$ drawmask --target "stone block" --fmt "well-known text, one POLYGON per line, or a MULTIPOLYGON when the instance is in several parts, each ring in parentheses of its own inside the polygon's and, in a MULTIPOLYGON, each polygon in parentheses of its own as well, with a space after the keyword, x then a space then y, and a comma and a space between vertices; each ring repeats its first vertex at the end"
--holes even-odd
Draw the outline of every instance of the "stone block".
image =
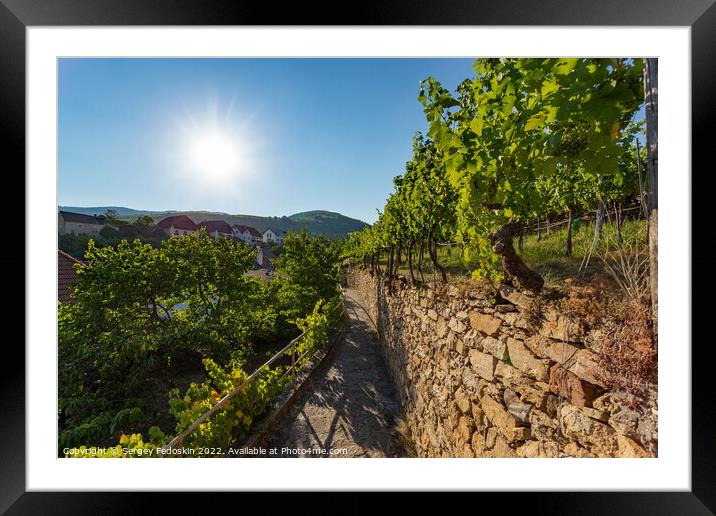
POLYGON ((536 382, 514 367, 502 362, 498 362, 495 369, 495 374, 504 385, 517 392, 523 400, 532 404, 542 410, 546 410, 549 398, 547 393, 547 389, 542 389, 541 386, 548 386, 540 382, 536 382))
POLYGON ((447 334, 449 329, 447 320, 443 317, 439 317, 436 322, 436 334, 438 338, 444 338, 447 334))
POLYGON ((624 458, 649 458, 651 456, 643 447, 633 440, 623 435, 617 435, 617 440, 619 451, 619 457, 624 458))
POLYGON ((494 379, 494 375, 495 367, 497 363, 497 359, 491 355, 478 351, 472 348, 469 352, 469 359, 475 373, 486 380, 490 381, 494 379))
POLYGON ((560 411, 562 433, 567 437, 576 441, 593 453, 600 457, 616 457, 618 453, 618 446, 616 437, 616 433, 610 426, 589 417, 582 412, 579 408, 569 404, 565 404, 560 411))
POLYGON ((463 342, 466 347, 478 349, 482 349, 481 340, 482 340, 478 331, 474 329, 471 329, 466 332, 462 338, 463 342))
POLYGON ((481 405, 485 414, 490 421, 507 440, 511 442, 519 440, 526 440, 529 429, 522 428, 518 427, 515 420, 503 404, 486 395, 481 398, 481 405))
POLYGON ((483 351, 492 355, 496 358, 501 361, 506 361, 509 357, 506 344, 503 340, 499 340, 493 337, 487 337, 483 338, 481 342, 483 351))
POLYGON ((470 326, 473 328, 487 335, 492 335, 496 334, 502 322, 501 320, 490 315, 482 313, 478 311, 473 311, 469 313, 470 326))
POLYGON ((549 379, 549 387, 550 391, 565 398, 572 404, 578 407, 589 407, 598 396, 600 392, 600 388, 590 383, 583 380, 557 363, 550 368, 549 379))
POLYGON ((449 320, 448 326, 453 332, 458 333, 464 333, 467 327, 465 323, 457 318, 455 316, 449 320))
POLYGON ((549 371, 548 364, 542 359, 537 358, 525 345, 523 341, 516 340, 510 337, 507 341, 507 347, 510 360, 513 366, 525 373, 529 376, 539 381, 545 381, 549 379, 549 371))
POLYGON ((505 299, 511 303, 517 306, 521 309, 526 309, 533 303, 534 297, 528 294, 522 293, 518 291, 512 287, 506 285, 502 285, 499 290, 501 297, 505 299))
POLYGON ((553 442, 547 441, 528 440, 516 449, 517 455, 524 458, 553 458, 559 456, 559 450, 557 444, 553 442))
POLYGON ((584 448, 573 442, 570 442, 561 447, 562 454, 568 457, 579 458, 596 458, 596 455, 595 455, 584 448))
POLYGON ((471 403, 469 395, 463 390, 459 389, 455 394, 455 401, 458 407, 463 414, 471 414, 471 403))
POLYGON ((579 319, 568 317, 564 315, 559 315, 556 321, 545 321, 539 330, 538 334, 548 337, 557 339, 568 342, 582 342, 586 334, 586 327, 583 321, 579 319))
POLYGON ((537 335, 527 338, 524 342, 527 347, 534 352, 537 356, 547 358, 559 364, 580 378, 592 384, 602 387, 604 387, 603 382, 598 379, 598 365, 596 357, 592 352, 577 345, 561 341, 551 339, 537 335))
POLYGON ((525 425, 529 425, 529 420, 528 415, 533 406, 532 404, 522 402, 517 394, 510 389, 505 389, 503 396, 504 401, 508 411, 518 423, 525 425))

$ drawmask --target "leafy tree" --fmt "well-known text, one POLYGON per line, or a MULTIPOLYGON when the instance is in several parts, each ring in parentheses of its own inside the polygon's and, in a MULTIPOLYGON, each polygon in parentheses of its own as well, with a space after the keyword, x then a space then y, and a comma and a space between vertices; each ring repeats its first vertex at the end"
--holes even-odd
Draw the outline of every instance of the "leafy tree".
POLYGON ((283 317, 289 321, 304 317, 312 311, 319 300, 332 300, 337 296, 340 277, 340 246, 325 237, 313 237, 306 230, 296 233, 291 233, 286 237, 283 254, 274 260, 278 285, 278 295, 283 317))
POLYGON ((619 153, 618 142, 620 130, 626 125, 641 102, 641 60, 597 59, 478 59, 474 65, 476 77, 461 84, 455 97, 432 77, 423 82, 418 99, 423 103, 430 128, 429 133, 442 157, 447 176, 459 193, 457 235, 480 262, 478 274, 495 279, 505 278, 537 292, 544 284, 540 277, 528 269, 514 251, 512 238, 531 214, 542 211, 545 202, 534 186, 537 178, 560 170, 566 177, 584 172, 576 163, 588 162, 588 173, 605 176, 616 172, 619 153), (496 255, 500 255, 502 272, 497 266, 496 255), (581 135, 589 135, 586 139, 574 138, 581 135))

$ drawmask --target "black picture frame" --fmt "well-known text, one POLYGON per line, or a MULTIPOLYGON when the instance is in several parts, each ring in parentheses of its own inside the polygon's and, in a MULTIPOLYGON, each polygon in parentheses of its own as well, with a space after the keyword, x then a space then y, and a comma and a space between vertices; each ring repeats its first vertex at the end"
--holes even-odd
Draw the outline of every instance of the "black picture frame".
MULTIPOLYGON (((395 2, 311 4, 300 2, 277 5, 264 2, 195 0, 0 0, 0 126, 8 129, 0 143, 4 163, 14 162, 17 170, 25 170, 25 29, 30 26, 146 25, 487 25, 691 26, 692 142, 693 169, 701 162, 705 173, 712 169, 713 124, 709 116, 715 112, 716 72, 716 0, 625 0, 618 2, 571 0, 428 1, 404 0, 395 2)), ((714 405, 710 398, 711 363, 707 358, 708 340, 692 347, 692 491, 682 492, 482 493, 479 496, 500 497, 501 502, 530 512, 556 514, 712 514, 716 512, 716 458, 712 433, 714 426, 714 405)), ((129 496, 125 493, 87 493, 25 492, 25 355, 16 341, 12 341, 16 358, 7 361, 1 377, 0 409, 3 419, 0 429, 0 510, 12 514, 98 514, 143 512, 151 493, 129 496)), ((208 499, 204 496, 192 499, 174 492, 171 498, 187 509, 206 506, 208 499)), ((683 342, 684 352, 688 352, 691 342, 683 342)), ((11 352, 8 339, 4 352, 11 352)))

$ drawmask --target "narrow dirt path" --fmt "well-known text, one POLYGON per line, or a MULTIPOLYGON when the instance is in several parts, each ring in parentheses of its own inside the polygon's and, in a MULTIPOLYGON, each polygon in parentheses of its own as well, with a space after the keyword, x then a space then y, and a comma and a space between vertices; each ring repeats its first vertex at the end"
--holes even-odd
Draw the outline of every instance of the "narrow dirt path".
POLYGON ((397 428, 401 411, 401 407, 379 348, 373 325, 366 311, 358 301, 354 291, 348 290, 346 294, 346 306, 350 319, 350 325, 331 353, 317 371, 266 442, 269 447, 277 447, 280 453, 274 457, 402 457, 407 455, 397 428), (307 453, 299 450, 326 450, 328 454, 307 453))

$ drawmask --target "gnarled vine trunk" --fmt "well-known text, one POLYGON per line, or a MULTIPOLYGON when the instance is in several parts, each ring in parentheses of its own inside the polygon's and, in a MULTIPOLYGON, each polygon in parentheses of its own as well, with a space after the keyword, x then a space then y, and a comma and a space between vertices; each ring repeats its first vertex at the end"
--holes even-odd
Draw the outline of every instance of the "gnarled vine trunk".
POLYGON ((443 282, 447 282, 448 280, 446 272, 442 266, 439 262, 437 256, 437 245, 432 235, 430 234, 428 242, 428 249, 429 253, 433 266, 433 271, 437 270, 440 274, 441 278, 443 282))
POLYGON ((542 289, 544 285, 544 280, 539 274, 529 268, 516 253, 513 243, 513 237, 518 234, 522 229, 522 224, 515 222, 509 222, 490 235, 489 239, 493 251, 502 257, 502 264, 504 272, 508 280, 514 283, 517 283, 519 287, 529 290, 535 293, 539 293, 542 289))
POLYGON ((413 262, 412 255, 414 244, 412 241, 409 244, 407 251, 407 256, 411 285, 415 285, 416 281, 414 274, 413 267, 413 262))

